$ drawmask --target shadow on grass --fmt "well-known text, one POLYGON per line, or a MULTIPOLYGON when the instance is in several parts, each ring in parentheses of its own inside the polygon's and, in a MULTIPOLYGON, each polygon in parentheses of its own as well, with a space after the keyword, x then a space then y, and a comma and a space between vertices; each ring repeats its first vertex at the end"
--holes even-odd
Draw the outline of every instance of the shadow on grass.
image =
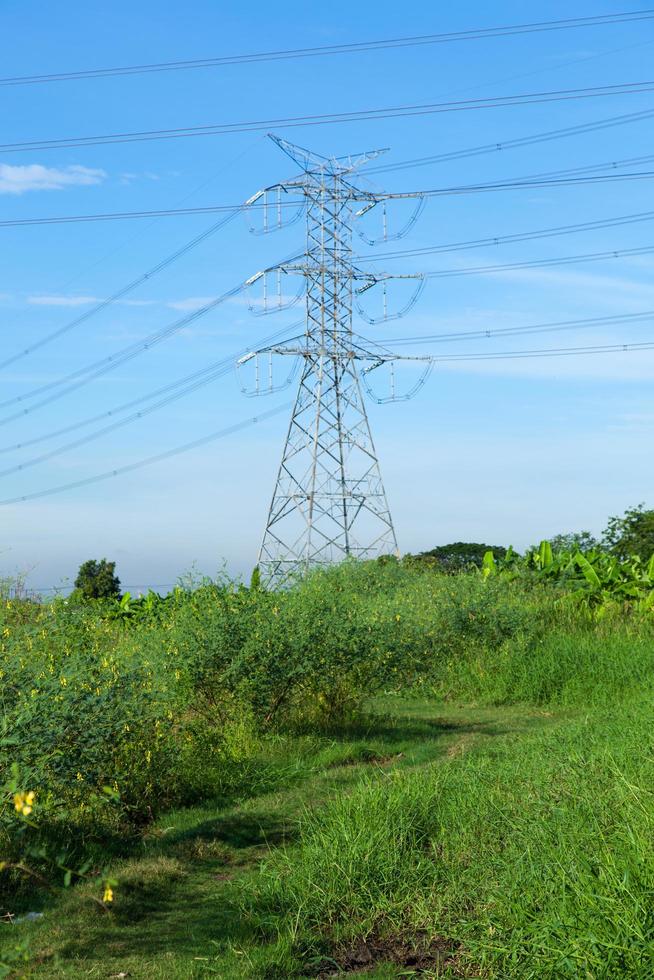
POLYGON ((88 964, 99 962, 107 966, 135 957, 144 957, 148 960, 158 959, 169 954, 189 961, 205 952, 214 956, 219 949, 228 947, 232 943, 254 938, 252 927, 242 914, 237 903, 237 895, 232 886, 206 878, 199 881, 197 876, 185 875, 173 882, 164 874, 159 880, 149 879, 141 884, 133 884, 117 897, 116 908, 109 918, 98 920, 92 925, 86 924, 59 951, 60 961, 83 960, 88 964))
POLYGON ((383 719, 376 715, 369 715, 343 725, 321 727, 320 734, 338 741, 350 742, 359 739, 366 739, 384 743, 391 747, 411 742, 422 741, 437 741, 448 735, 476 733, 488 735, 504 735, 516 729, 512 726, 500 725, 489 722, 454 722, 443 718, 425 719, 383 719))
POLYGON ((288 820, 280 816, 268 815, 259 812, 252 814, 237 812, 228 815, 220 816, 199 822, 191 827, 177 831, 169 832, 160 844, 165 843, 166 848, 172 848, 183 842, 193 840, 204 840, 217 841, 235 850, 254 848, 264 846, 280 846, 290 840, 294 835, 288 825, 288 820))
POLYGON ((156 961, 164 972, 155 975, 176 978, 204 975, 196 957, 206 954, 212 959, 234 947, 266 941, 243 909, 245 878, 268 850, 293 842, 297 835, 297 813, 305 803, 321 803, 329 791, 345 792, 359 780, 366 766, 378 762, 380 749, 406 766, 435 761, 447 754, 459 736, 495 737, 521 731, 535 722, 527 715, 492 712, 461 711, 458 719, 438 715, 438 705, 431 716, 426 712, 371 713, 347 724, 321 729, 315 753, 293 752, 293 737, 288 740, 289 764, 274 758, 248 763, 241 798, 248 803, 242 806, 212 800, 169 815, 169 827, 161 828, 140 845, 140 852, 117 869, 116 903, 109 917, 87 912, 67 924, 54 943, 62 970, 46 976, 77 976, 75 962, 81 961, 90 976, 99 968, 106 974, 130 969, 130 958, 156 961))

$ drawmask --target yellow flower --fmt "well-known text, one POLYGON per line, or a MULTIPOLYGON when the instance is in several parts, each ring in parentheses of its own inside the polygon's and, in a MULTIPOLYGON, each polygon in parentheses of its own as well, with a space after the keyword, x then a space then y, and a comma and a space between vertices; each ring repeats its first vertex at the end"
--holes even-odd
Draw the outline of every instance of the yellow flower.
POLYGON ((114 897, 112 888, 108 885, 104 888, 103 901, 105 903, 109 903, 113 902, 114 897))
POLYGON ((32 790, 26 793, 22 792, 18 792, 14 794, 14 804, 16 812, 24 816, 28 816, 32 813, 35 794, 32 790))

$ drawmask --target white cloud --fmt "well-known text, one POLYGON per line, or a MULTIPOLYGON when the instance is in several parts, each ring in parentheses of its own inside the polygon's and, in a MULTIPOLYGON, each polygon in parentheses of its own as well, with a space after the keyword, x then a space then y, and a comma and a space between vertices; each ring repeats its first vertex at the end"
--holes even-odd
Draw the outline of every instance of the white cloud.
POLYGON ((100 298, 92 296, 68 296, 47 295, 43 296, 31 296, 27 298, 27 302, 32 305, 43 306, 68 307, 76 307, 101 302, 100 298))
POLYGON ((58 168, 51 168, 36 164, 26 165, 16 165, 0 164, 0 194, 8 194, 19 195, 29 191, 42 190, 60 190, 68 186, 85 186, 99 184, 108 176, 104 170, 88 168, 80 165, 72 165, 62 169, 58 168))
MULTIPOLYGON (((104 302, 104 298, 95 296, 81 295, 37 295, 27 297, 27 304, 41 306, 72 307, 76 307, 104 302)), ((158 300, 117 300, 116 305, 139 308, 152 306, 157 304, 158 300)))
POLYGON ((135 181, 140 179, 144 179, 152 181, 156 181, 160 180, 160 176, 156 173, 150 172, 136 173, 138 172, 124 172, 120 174, 119 180, 121 184, 126 185, 130 184, 135 181))
POLYGON ((175 301, 170 301, 166 304, 169 308, 177 311, 188 312, 194 311, 203 307, 214 300, 216 297, 190 297, 175 301))
MULTIPOLYGON (((573 354, 556 356, 528 357, 502 360, 501 358, 475 361, 436 361, 436 370, 521 378, 604 382, 608 384, 622 384, 626 382, 652 382, 654 378, 654 350, 618 350, 609 352, 573 354)), ((576 346, 574 339, 551 346, 562 347, 576 346)), ((585 337, 585 345, 591 346, 596 339, 585 337)), ((530 345, 526 344, 511 349, 529 349, 530 345)), ((606 343, 606 339, 599 339, 598 344, 606 343)), ((609 343, 616 343, 615 336, 609 343)))
POLYGON ((521 283, 541 286, 549 290, 556 289, 560 297, 561 290, 578 290, 585 300, 590 296, 597 300, 600 293, 602 303, 620 304, 624 311, 625 304, 640 304, 640 310, 644 302, 650 303, 654 302, 654 288, 649 280, 639 280, 622 276, 597 274, 582 271, 547 269, 521 269, 519 270, 507 270, 490 274, 494 278, 521 283))

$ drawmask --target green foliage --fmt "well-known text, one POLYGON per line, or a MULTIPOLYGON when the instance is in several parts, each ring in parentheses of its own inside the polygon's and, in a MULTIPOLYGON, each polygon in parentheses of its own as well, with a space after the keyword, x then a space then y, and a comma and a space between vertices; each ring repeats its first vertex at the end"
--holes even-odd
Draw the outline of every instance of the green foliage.
MULTIPOLYGON (((500 557, 487 550, 470 574, 444 574, 424 561, 349 562, 317 571, 280 593, 265 591, 254 575, 249 587, 225 580, 175 589, 169 594, 76 601, 58 598, 46 605, 12 597, 0 601, 0 902, 14 895, 25 873, 62 885, 90 877, 89 887, 112 887, 107 864, 110 853, 135 846, 159 815, 174 806, 195 807, 273 790, 280 780, 298 778, 301 762, 261 770, 263 753, 293 737, 299 743, 372 724, 361 712, 372 697, 421 690, 441 701, 540 705, 590 709, 616 733, 626 724, 619 702, 652 691, 654 672, 654 561, 596 551, 559 552, 546 541, 522 559, 510 549, 500 557)), ((491 976, 512 975, 505 947, 491 936, 516 935, 511 954, 525 976, 575 976, 564 957, 587 976, 604 955, 619 977, 618 944, 630 970, 644 949, 611 926, 601 908, 612 906, 626 922, 626 880, 641 904, 651 870, 642 852, 643 824, 636 822, 633 839, 600 811, 596 842, 583 828, 596 818, 590 802, 597 793, 609 808, 651 806, 641 789, 653 775, 617 758, 615 779, 584 724, 575 729, 576 742, 549 740, 521 754, 509 732, 505 756, 483 756, 475 766, 447 765, 440 776, 426 767, 414 780, 378 774, 377 783, 305 820, 300 847, 258 883, 258 914, 288 949, 321 952, 325 941, 392 924, 398 931, 447 928, 447 938, 474 951, 491 976), (567 876, 557 895, 552 869, 560 858, 567 876), (589 861, 575 863, 576 846, 589 861)), ((630 924, 644 936, 649 926, 639 911, 630 924)), ((367 757, 359 745, 352 764, 367 757)))
POLYGON ((590 551, 595 551, 600 545, 597 539, 589 531, 585 531, 560 534, 556 535, 548 540, 554 552, 558 552, 567 551, 584 553, 590 551))
POLYGON ((634 556, 640 558, 642 562, 647 562, 654 553, 654 510, 645 508, 644 503, 626 510, 623 516, 610 518, 603 536, 603 545, 620 559, 624 560, 634 556))
POLYGON ((413 555, 407 555, 404 561, 411 564, 415 563, 437 568, 443 572, 454 573, 470 570, 471 567, 481 568, 484 556, 489 551, 499 558, 503 558, 508 550, 503 547, 471 542, 455 542, 447 545, 438 546, 428 551, 413 555))
POLYGON ((560 600, 581 606, 601 616, 619 607, 645 611, 654 609, 654 554, 645 562, 638 554, 624 558, 599 549, 588 551, 555 551, 549 540, 543 540, 538 547, 531 550, 521 559, 510 552, 502 559, 497 560, 491 552, 487 553, 482 564, 482 572, 485 578, 499 575, 511 580, 521 579, 524 585, 535 583, 545 583, 559 590, 560 600))
POLYGON ((315 727, 347 718, 371 695, 424 682, 436 662, 476 650, 493 650, 545 619, 539 596, 526 597, 502 578, 485 583, 480 576, 444 576, 405 567, 398 563, 351 563, 314 573, 286 592, 275 593, 228 583, 205 584, 194 590, 175 589, 170 595, 79 603, 61 598, 44 605, 9 599, 0 606, 0 668, 3 690, 0 712, 13 749, 0 746, 0 766, 29 766, 53 834, 75 853, 82 841, 99 833, 131 833, 165 806, 231 791, 237 770, 262 734, 283 726, 315 727), (119 805, 108 808, 102 795, 108 785, 119 795, 119 805))
POLYGON ((84 599, 120 599, 120 581, 115 572, 115 562, 108 562, 105 558, 99 561, 91 559, 81 564, 74 586, 79 596, 84 599))

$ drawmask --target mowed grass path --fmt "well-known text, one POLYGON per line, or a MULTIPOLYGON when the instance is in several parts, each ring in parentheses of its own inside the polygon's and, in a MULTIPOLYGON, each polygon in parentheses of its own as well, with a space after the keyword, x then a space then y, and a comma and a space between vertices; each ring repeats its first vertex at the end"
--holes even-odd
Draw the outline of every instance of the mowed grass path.
MULTIPOLYGON (((396 772, 439 766, 445 760, 454 761, 496 741, 544 729, 565 719, 566 713, 541 710, 532 707, 472 708, 418 700, 380 700, 365 721, 345 732, 273 741, 261 767, 258 787, 248 797, 227 806, 208 803, 166 814, 150 828, 137 852, 115 863, 113 871, 118 883, 112 913, 103 915, 88 897, 83 884, 44 909, 45 915, 39 922, 15 925, 12 938, 27 938, 34 958, 28 974, 44 978, 123 977, 173 980, 212 976, 229 978, 283 976, 267 966, 266 938, 243 910, 261 865, 281 848, 294 849, 300 816, 309 808, 321 808, 336 796, 347 794, 364 782, 390 780, 396 772)), ((348 967, 348 976, 364 972, 367 977, 407 976, 407 968, 389 963, 382 963, 348 967)), ((318 972, 308 964, 307 975, 318 972)))

